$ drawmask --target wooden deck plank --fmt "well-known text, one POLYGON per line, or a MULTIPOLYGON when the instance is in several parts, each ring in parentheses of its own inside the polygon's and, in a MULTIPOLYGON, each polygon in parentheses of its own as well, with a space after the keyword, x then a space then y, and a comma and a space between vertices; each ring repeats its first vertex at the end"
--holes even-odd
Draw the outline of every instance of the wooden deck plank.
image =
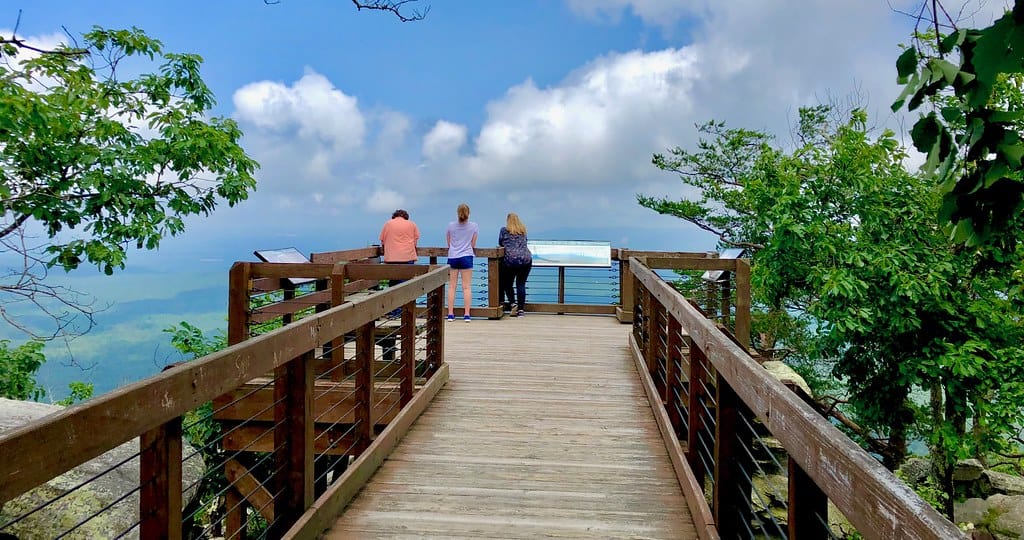
POLYGON ((614 318, 589 316, 530 316, 523 318, 449 323, 445 330, 445 351, 452 378, 324 538, 533 538, 551 536, 570 538, 697 538, 696 531, 627 348, 628 325, 620 325, 614 318))

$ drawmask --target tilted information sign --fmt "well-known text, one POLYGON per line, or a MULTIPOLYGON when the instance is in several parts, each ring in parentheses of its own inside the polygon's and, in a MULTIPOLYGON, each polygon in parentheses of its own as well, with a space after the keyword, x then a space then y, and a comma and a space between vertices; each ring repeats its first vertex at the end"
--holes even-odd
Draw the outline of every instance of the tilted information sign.
POLYGON ((561 267, 611 267, 611 243, 606 241, 565 241, 543 240, 532 240, 528 242, 528 247, 532 253, 534 266, 561 267))
MULTIPOLYGON (((270 250, 260 250, 254 251, 254 255, 262 261, 272 263, 310 263, 311 261, 294 247, 270 250)), ((315 279, 309 278, 287 278, 292 285, 295 286, 315 281, 315 279)))

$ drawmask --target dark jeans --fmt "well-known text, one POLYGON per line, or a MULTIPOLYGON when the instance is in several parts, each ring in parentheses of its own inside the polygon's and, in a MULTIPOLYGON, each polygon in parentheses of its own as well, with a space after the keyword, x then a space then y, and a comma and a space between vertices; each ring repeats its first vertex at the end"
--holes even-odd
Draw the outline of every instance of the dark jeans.
POLYGON ((500 287, 500 300, 503 304, 508 305, 514 303, 518 304, 518 309, 521 310, 525 309, 526 286, 526 281, 532 268, 532 263, 521 265, 509 265, 502 262, 500 269, 499 283, 500 287), (515 296, 513 296, 513 282, 515 286, 515 296))

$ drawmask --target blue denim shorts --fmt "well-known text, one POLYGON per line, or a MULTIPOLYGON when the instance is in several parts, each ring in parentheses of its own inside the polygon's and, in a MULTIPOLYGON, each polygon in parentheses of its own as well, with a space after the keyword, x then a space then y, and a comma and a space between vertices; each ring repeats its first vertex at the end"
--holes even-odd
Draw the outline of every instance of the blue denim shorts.
POLYGON ((448 258, 448 263, 451 269, 461 270, 466 269, 473 269, 473 260, 474 258, 471 254, 470 256, 466 256, 454 258, 448 258))

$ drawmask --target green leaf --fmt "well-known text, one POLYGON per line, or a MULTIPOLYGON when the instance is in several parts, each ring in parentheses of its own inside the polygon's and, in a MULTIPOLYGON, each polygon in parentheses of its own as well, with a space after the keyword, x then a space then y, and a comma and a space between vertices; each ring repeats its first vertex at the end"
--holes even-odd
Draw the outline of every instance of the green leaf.
POLYGON ((941 114, 943 119, 947 122, 953 122, 963 118, 963 112, 961 108, 954 106, 949 106, 941 108, 941 114))
POLYGON ((944 37, 940 42, 938 50, 942 54, 949 54, 954 48, 962 45, 967 35, 967 31, 964 29, 959 29, 944 37))
POLYGON ((1008 143, 1000 144, 996 150, 1006 158, 1012 168, 1020 169, 1022 165, 1022 159, 1024 159, 1024 145, 1019 140, 1013 143, 1008 143))
POLYGON ((931 152, 938 141, 940 131, 942 127, 934 112, 920 118, 915 124, 911 131, 912 140, 916 148, 922 152, 927 153, 931 152))
POLYGON ((918 62, 918 58, 916 48, 912 47, 909 47, 899 56, 896 63, 898 78, 898 83, 902 84, 907 82, 910 75, 916 71, 918 62))
POLYGON ((933 59, 929 62, 933 67, 933 69, 936 74, 940 74, 947 84, 952 84, 961 70, 958 67, 943 59, 933 59))

